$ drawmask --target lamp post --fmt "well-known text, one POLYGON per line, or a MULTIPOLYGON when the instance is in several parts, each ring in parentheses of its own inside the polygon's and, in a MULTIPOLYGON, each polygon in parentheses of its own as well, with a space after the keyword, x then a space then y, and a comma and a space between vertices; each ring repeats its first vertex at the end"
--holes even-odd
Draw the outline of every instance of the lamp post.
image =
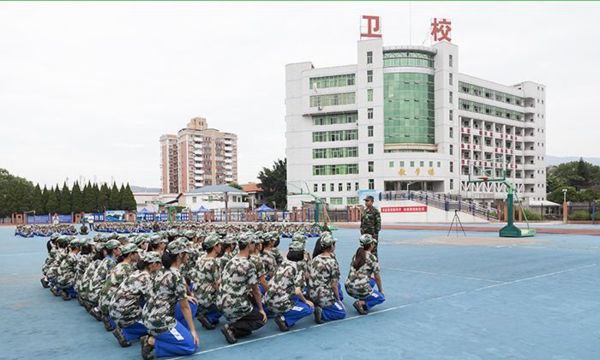
POLYGON ((565 223, 566 224, 568 220, 568 210, 567 206, 566 197, 568 189, 564 188, 562 189, 563 195, 563 223, 565 223))

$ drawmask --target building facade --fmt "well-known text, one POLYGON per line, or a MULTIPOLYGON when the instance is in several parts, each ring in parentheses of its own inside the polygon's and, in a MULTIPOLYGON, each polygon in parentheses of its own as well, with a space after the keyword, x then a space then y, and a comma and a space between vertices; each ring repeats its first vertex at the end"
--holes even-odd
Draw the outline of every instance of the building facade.
POLYGON ((162 189, 163 193, 186 193, 199 187, 237 182, 237 135, 208 128, 206 119, 197 117, 193 119, 175 135, 164 135, 160 137, 161 149, 161 157, 162 189), (174 167, 177 171, 171 171, 174 167))
POLYGON ((469 179, 506 177, 515 184, 519 196, 524 199, 546 200, 545 150, 545 85, 527 81, 509 86, 460 73, 458 46, 443 40, 430 46, 384 46, 382 38, 358 40, 356 64, 316 69, 310 61, 286 65, 286 139, 288 207, 299 206, 304 197, 297 194, 309 192, 323 199, 333 208, 358 204, 360 190, 372 190, 378 192, 416 190, 459 195, 487 203, 506 196, 505 186, 495 182, 469 183, 469 179))

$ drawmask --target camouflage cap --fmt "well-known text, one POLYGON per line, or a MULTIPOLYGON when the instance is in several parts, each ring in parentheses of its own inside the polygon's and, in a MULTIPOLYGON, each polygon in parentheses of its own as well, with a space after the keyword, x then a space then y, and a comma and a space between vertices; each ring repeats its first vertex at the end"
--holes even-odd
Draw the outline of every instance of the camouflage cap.
POLYGON ((220 243, 221 241, 221 237, 216 234, 210 234, 204 239, 204 243, 203 243, 206 248, 211 248, 220 243))
POLYGON ((150 242, 152 245, 156 245, 160 243, 165 243, 168 241, 159 235, 154 235, 150 238, 150 242))
POLYGON ((289 246, 289 251, 303 251, 304 249, 304 244, 298 241, 292 241, 289 246))
POLYGON ((239 235, 230 233, 224 238, 223 243, 227 245, 233 245, 237 243, 238 241, 239 235))
POLYGON ((182 237, 180 237, 175 240, 171 242, 167 245, 167 249, 169 253, 177 255, 178 254, 188 252, 189 248, 188 247, 187 239, 182 237))
POLYGON ((199 238, 203 238, 207 236, 205 232, 203 231, 199 231, 196 233, 196 237, 199 238))
POLYGON ((323 236, 320 240, 321 245, 323 248, 327 248, 335 244, 336 240, 333 236, 329 235, 325 235, 327 236, 323 236))
POLYGON ((133 243, 127 243, 129 244, 122 245, 120 248, 122 254, 125 255, 137 251, 138 249, 137 245, 133 243))
POLYGON ((67 236, 62 235, 58 237, 57 242, 58 244, 65 245, 70 241, 70 238, 67 236))
POLYGON ((105 243, 101 242, 96 242, 94 246, 95 247, 95 251, 98 252, 102 251, 102 250, 104 247, 105 243))
POLYGON ((120 235, 115 232, 114 232, 108 235, 108 239, 118 239, 119 236, 120 235))
POLYGON ((104 244, 106 249, 115 249, 122 245, 121 244, 118 240, 114 239, 111 239, 104 244))
POLYGON ((50 236, 50 240, 56 240, 60 237, 59 233, 55 233, 57 232, 53 233, 50 236))
POLYGON ((184 236, 188 239, 191 240, 197 236, 195 231, 191 230, 187 230, 184 232, 184 236))
POLYGON ((372 236, 371 234, 362 234, 359 239, 360 245, 362 246, 366 246, 370 244, 375 243, 376 241, 372 236))
POLYGON ((241 245, 247 245, 252 242, 253 242, 254 238, 254 235, 252 235, 249 233, 241 233, 237 238, 237 243, 241 245))
POLYGON ((147 263, 149 264, 154 263, 160 263, 161 261, 161 254, 157 252, 153 251, 148 251, 150 252, 145 252, 142 256, 142 260, 147 263))
POLYGON ((177 229, 173 228, 172 228, 167 231, 167 235, 171 237, 175 237, 179 235, 179 231, 177 229))
POLYGON ((129 238, 127 235, 123 234, 119 234, 116 239, 121 242, 121 243, 126 242, 130 239, 129 238))
POLYGON ((82 240, 84 239, 80 239, 76 237, 70 239, 69 246, 74 247, 81 247, 82 245, 82 240))
POLYGON ((293 241, 297 241, 305 243, 306 242, 306 238, 304 234, 300 232, 295 232, 292 238, 293 241))
POLYGON ((138 246, 143 243, 146 239, 145 237, 140 235, 141 236, 136 236, 131 239, 130 238, 131 243, 138 245, 138 246))

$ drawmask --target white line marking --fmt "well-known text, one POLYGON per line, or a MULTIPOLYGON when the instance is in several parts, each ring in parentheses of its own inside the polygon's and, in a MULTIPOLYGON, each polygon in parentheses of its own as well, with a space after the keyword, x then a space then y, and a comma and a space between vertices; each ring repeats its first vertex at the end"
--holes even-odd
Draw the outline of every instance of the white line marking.
POLYGON ((366 315, 357 315, 338 320, 296 329, 285 332, 270 335, 237 343, 200 351, 188 356, 182 356, 171 359, 182 359, 238 346, 256 342, 290 334, 310 329, 356 319, 379 314, 429 302, 447 299, 458 296, 474 292, 478 292, 492 288, 514 284, 526 281, 538 279, 565 273, 587 268, 590 268, 599 265, 596 263, 575 267, 553 272, 533 276, 510 281, 501 282, 473 289, 464 290, 446 295, 439 296, 401 305, 391 307, 371 312, 366 315))
POLYGON ((437 273, 411 269, 395 268, 390 268, 384 267, 383 270, 398 271, 405 272, 409 272, 425 274, 429 275, 442 276, 454 277, 459 278, 473 280, 483 281, 495 283, 502 283, 502 281, 496 280, 488 279, 473 277, 459 275, 444 273, 437 273))

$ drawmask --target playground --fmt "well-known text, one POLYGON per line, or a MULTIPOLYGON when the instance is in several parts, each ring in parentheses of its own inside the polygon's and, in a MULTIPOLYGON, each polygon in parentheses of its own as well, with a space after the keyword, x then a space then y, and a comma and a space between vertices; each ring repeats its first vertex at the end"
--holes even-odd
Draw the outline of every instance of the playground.
MULTIPOLYGON (((272 321, 249 338, 229 346, 219 331, 199 330, 200 348, 192 358, 231 359, 437 359, 526 360, 569 359, 596 360, 600 351, 600 266, 600 236, 539 234, 532 238, 499 238, 497 232, 467 232, 467 238, 446 237, 446 231, 410 230, 382 230, 380 248, 383 282, 387 301, 367 316, 359 316, 352 308, 350 298, 344 300, 349 315, 344 320, 317 325, 309 318, 302 320, 289 332, 281 333, 272 321)), ((119 347, 112 335, 104 330, 102 324, 94 320, 75 302, 67 302, 52 296, 39 285, 39 270, 46 253, 45 238, 18 238, 13 236, 14 227, 1 227, 0 232, 0 274, 3 342, 0 346, 3 359, 140 359, 139 344, 124 349, 119 347)), ((357 242, 358 229, 340 229, 334 232, 338 240, 337 253, 344 279, 357 242)), ((282 250, 288 245, 288 240, 282 240, 282 250)), ((315 240, 310 240, 307 248, 312 248, 315 240)))

